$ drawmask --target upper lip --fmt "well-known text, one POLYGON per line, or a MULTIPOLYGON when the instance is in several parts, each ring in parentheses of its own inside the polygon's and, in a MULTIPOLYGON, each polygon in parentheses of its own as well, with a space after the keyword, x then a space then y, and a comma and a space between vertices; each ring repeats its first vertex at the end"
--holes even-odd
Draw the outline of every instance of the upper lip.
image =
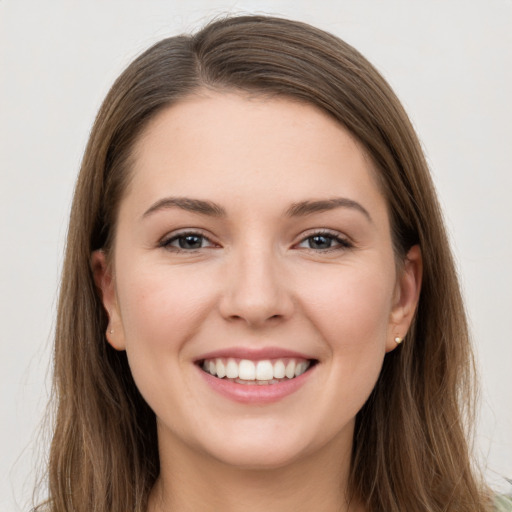
POLYGON ((302 353, 278 347, 259 347, 250 348, 237 346, 235 347, 220 349, 206 353, 196 358, 196 362, 212 359, 221 358, 231 358, 253 360, 279 359, 284 358, 293 358, 309 360, 316 359, 309 355, 302 353))

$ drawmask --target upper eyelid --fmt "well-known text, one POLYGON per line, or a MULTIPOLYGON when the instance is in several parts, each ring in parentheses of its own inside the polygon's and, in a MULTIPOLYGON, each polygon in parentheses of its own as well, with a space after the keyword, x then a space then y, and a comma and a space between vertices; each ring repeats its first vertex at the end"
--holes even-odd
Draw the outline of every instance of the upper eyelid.
POLYGON ((309 248, 305 247, 300 249, 309 250, 318 253, 327 253, 332 251, 347 250, 355 247, 356 245, 353 239, 341 232, 334 230, 325 228, 323 229, 314 229, 308 232, 302 233, 298 241, 293 244, 294 248, 315 236, 323 236, 330 237, 336 241, 338 245, 323 250, 309 248))
POLYGON ((302 232, 298 238, 299 242, 316 235, 324 235, 345 240, 350 243, 352 240, 349 236, 342 232, 328 228, 315 228, 302 232))
POLYGON ((165 235, 160 238, 160 242, 171 240, 177 238, 181 236, 192 235, 196 235, 201 236, 208 239, 208 240, 212 241, 212 237, 204 230, 200 228, 183 228, 185 229, 180 229, 166 233, 165 235))
MULTIPOLYGON (((157 243, 158 247, 162 247, 165 248, 170 245, 170 243, 180 238, 188 235, 199 236, 205 239, 213 246, 218 246, 219 244, 212 237, 207 234, 202 230, 198 228, 187 228, 189 229, 180 230, 168 233, 161 238, 157 243)), ((188 251, 183 249, 186 252, 193 252, 193 250, 188 251)))
POLYGON ((343 236, 343 235, 340 231, 329 228, 312 228, 304 231, 301 236, 311 236, 311 234, 317 234, 321 233, 334 235, 338 235, 343 236))

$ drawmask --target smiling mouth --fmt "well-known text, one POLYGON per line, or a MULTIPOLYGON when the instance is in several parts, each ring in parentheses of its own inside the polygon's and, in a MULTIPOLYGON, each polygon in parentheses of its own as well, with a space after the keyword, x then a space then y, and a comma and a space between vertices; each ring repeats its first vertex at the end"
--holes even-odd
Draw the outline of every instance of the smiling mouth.
POLYGON ((247 359, 227 358, 203 359, 197 363, 203 371, 219 379, 246 385, 271 385, 292 380, 310 370, 318 361, 298 358, 291 358, 269 359, 255 361, 247 359))

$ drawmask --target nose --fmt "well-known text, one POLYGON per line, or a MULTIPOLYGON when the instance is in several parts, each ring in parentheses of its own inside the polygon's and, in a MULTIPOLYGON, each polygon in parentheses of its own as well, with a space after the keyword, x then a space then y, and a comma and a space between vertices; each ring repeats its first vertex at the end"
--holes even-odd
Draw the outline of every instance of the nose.
POLYGON ((220 311, 222 316, 229 321, 237 321, 244 322, 252 328, 262 327, 271 324, 278 323, 287 319, 292 315, 294 307, 293 299, 286 278, 286 273, 281 260, 272 250, 254 246, 236 252, 227 265, 224 293, 220 301, 220 311))

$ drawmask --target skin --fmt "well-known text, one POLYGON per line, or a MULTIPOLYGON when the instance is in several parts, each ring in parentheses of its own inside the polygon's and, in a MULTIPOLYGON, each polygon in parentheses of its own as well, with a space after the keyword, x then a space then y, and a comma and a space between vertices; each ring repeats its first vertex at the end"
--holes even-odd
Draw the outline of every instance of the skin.
POLYGON ((114 249, 109 261, 101 250, 92 255, 96 281, 110 318, 107 341, 118 350, 126 350, 134 379, 157 418, 162 473, 151 495, 149 510, 337 511, 364 510, 355 498, 349 505, 346 492, 355 417, 374 387, 386 353, 396 348, 395 336, 404 337, 415 311, 421 283, 421 253, 413 246, 402 265, 395 264, 386 202, 377 184, 373 164, 353 137, 341 126, 315 107, 285 99, 248 97, 241 94, 202 92, 162 111, 151 121, 134 148, 133 176, 120 207, 114 249), (256 405, 236 402, 212 390, 202 377, 195 362, 202 353, 239 346, 250 348, 269 346, 298 351, 319 362, 299 390, 274 403, 256 405), (167 197, 190 198, 214 202, 226 215, 212 215, 158 202, 167 197), (341 206, 301 215, 288 214, 295 203, 347 198, 341 206), (179 248, 179 233, 198 232, 199 249, 179 248), (323 239, 312 239, 319 231, 323 239))

